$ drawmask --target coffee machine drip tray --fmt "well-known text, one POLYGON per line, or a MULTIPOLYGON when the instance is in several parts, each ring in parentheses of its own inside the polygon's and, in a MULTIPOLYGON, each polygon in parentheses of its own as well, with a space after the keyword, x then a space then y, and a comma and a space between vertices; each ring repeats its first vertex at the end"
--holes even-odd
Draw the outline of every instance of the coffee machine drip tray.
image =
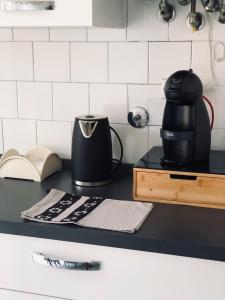
POLYGON ((210 150, 209 160, 201 162, 194 162, 190 164, 178 166, 179 165, 162 164, 162 159, 164 156, 164 152, 162 147, 153 147, 150 151, 139 160, 134 166, 133 172, 134 176, 133 196, 135 200, 165 203, 198 206, 218 208, 222 208, 225 209, 225 195, 224 191, 225 183, 225 151, 210 150))

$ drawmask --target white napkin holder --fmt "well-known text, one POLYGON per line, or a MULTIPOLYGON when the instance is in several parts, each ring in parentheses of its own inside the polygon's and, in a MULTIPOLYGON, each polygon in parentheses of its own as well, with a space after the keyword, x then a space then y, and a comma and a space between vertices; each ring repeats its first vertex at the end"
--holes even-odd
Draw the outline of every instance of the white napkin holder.
POLYGON ((42 147, 35 147, 28 151, 24 156, 20 155, 18 151, 14 149, 10 149, 3 154, 0 160, 0 178, 11 178, 29 180, 40 182, 49 176, 58 171, 62 169, 62 162, 59 156, 55 153, 49 149, 42 147))

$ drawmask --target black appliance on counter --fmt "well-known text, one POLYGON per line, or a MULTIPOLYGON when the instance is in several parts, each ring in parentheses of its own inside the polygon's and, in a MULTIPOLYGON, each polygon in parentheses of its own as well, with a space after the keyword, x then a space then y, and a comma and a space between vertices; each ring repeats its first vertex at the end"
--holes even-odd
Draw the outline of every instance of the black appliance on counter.
POLYGON ((121 141, 116 131, 109 125, 109 121, 107 116, 95 115, 84 115, 75 118, 75 122, 73 131, 72 148, 72 179, 74 184, 82 186, 101 186, 110 183, 112 179, 112 174, 116 172, 121 164, 123 153, 123 149, 121 141), (119 160, 113 159, 112 152, 112 142, 110 129, 114 132, 119 141, 121 149, 121 155, 119 160), (114 163, 116 163, 114 168, 114 163))
POLYGON ((160 132, 162 140, 164 152, 164 156, 161 160, 161 164, 176 165, 183 165, 195 162, 203 161, 207 161, 209 157, 211 141, 211 133, 209 116, 204 102, 202 97, 203 89, 202 83, 198 76, 194 74, 192 70, 182 70, 176 72, 170 76, 166 82, 164 89, 166 101, 161 132, 160 132))

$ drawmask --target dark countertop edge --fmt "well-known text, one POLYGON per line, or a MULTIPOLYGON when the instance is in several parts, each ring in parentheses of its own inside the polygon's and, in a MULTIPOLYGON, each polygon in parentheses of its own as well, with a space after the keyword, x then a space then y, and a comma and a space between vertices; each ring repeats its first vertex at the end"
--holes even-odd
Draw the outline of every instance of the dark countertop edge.
POLYGON ((57 226, 46 231, 46 227, 44 225, 41 229, 39 224, 32 224, 32 226, 26 226, 27 221, 23 224, 18 224, 10 222, 1 222, 0 227, 0 232, 3 234, 7 234, 28 237, 39 238, 69 242, 73 242, 92 245, 110 247, 123 249, 157 253, 162 254, 174 255, 184 257, 209 260, 225 262, 225 252, 224 248, 216 247, 212 247, 187 243, 177 242, 169 240, 148 239, 137 237, 135 242, 135 234, 118 234, 117 232, 113 232, 109 235, 107 230, 97 230, 93 233, 93 229, 86 229, 82 228, 80 231, 76 232, 76 235, 71 236, 71 232, 69 228, 60 228, 57 226), (59 232, 62 229, 64 236, 61 233, 59 239, 59 232), (85 234, 83 234, 83 230, 86 230, 85 234), (129 237, 133 235, 131 240, 129 237))

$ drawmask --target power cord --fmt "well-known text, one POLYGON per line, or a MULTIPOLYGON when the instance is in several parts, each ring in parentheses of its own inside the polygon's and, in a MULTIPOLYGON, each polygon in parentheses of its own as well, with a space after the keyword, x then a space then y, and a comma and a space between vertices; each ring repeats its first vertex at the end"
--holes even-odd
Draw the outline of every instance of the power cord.
POLYGON ((113 159, 113 163, 115 166, 115 167, 112 172, 113 174, 118 171, 118 170, 121 165, 123 157, 123 147, 122 142, 119 136, 115 130, 110 126, 110 128, 116 136, 119 142, 121 150, 121 152, 119 160, 117 159, 113 159))
POLYGON ((202 96, 204 101, 206 101, 210 108, 211 112, 211 125, 210 126, 212 131, 214 124, 214 119, 215 115, 213 106, 211 102, 207 97, 203 95, 204 96, 202 96))
MULTIPOLYGON (((212 21, 211 17, 208 11, 204 10, 206 11, 206 18, 209 26, 208 35, 208 40, 209 56, 210 74, 210 79, 208 84, 205 88, 205 90, 207 90, 211 89, 214 85, 215 82, 214 77, 215 79, 214 73, 213 56, 213 25, 214 25, 212 21)), ((205 7, 203 1, 201 1, 202 4, 205 10, 205 7)))

